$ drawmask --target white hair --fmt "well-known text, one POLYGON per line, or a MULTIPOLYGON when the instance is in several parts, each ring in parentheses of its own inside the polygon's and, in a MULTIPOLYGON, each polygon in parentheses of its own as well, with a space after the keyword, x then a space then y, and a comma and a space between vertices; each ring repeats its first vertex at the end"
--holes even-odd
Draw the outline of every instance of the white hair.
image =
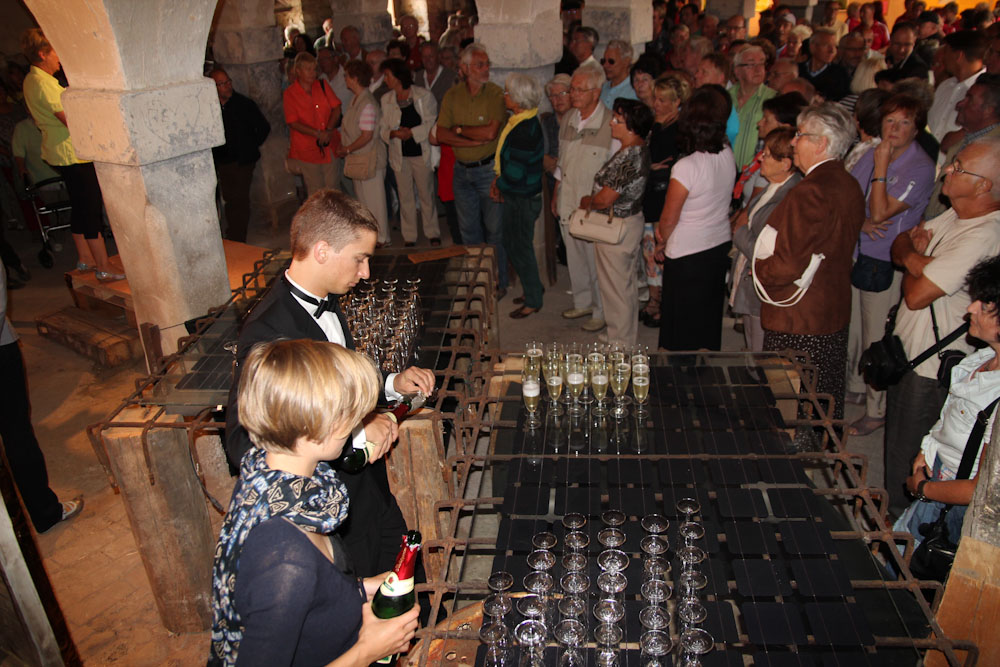
POLYGON ((475 54, 481 54, 489 58, 488 53, 486 48, 478 42, 471 43, 463 49, 460 55, 460 63, 466 65, 470 65, 475 54))
POLYGON ((577 68, 573 74, 574 79, 578 75, 587 79, 591 88, 600 88, 606 78, 603 69, 599 66, 593 63, 588 63, 577 68))
POLYGON ((764 51, 761 47, 755 45, 751 45, 739 51, 733 58, 733 63, 734 67, 742 64, 749 55, 754 54, 762 56, 766 58, 766 55, 764 51))
POLYGON ((617 39, 612 39, 607 44, 605 48, 605 55, 608 50, 613 48, 618 50, 622 57, 631 62, 634 56, 634 52, 631 44, 623 40, 617 39))
POLYGON ((798 116, 797 123, 814 134, 827 138, 826 156, 830 158, 838 159, 843 157, 856 135, 856 127, 853 120, 844 107, 837 103, 827 102, 816 106, 805 108, 798 116))
POLYGON ((525 74, 517 72, 512 72, 506 77, 505 84, 506 91, 511 100, 522 110, 528 110, 538 107, 542 97, 542 88, 535 78, 525 74))

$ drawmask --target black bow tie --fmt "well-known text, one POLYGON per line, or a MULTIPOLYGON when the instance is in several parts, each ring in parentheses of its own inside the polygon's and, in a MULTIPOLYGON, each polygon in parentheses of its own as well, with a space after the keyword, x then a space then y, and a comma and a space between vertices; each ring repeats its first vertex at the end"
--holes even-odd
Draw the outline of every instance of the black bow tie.
POLYGON ((314 319, 318 319, 326 312, 335 312, 335 303, 336 295, 332 294, 328 294, 327 298, 322 299, 318 299, 297 288, 289 282, 289 288, 293 295, 306 302, 317 307, 313 314, 314 319))

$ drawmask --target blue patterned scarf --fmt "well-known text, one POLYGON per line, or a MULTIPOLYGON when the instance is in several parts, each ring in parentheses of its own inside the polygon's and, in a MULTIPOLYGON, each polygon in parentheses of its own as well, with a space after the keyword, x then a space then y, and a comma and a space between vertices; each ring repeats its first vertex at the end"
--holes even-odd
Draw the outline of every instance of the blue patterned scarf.
POLYGON ((234 589, 242 546, 254 527, 271 518, 280 517, 288 520, 307 531, 323 534, 331 534, 347 517, 349 502, 345 485, 327 463, 319 463, 313 476, 308 478, 269 468, 265 462, 266 451, 253 446, 242 459, 240 473, 221 531, 214 559, 212 600, 213 620, 209 665, 235 665, 243 631, 243 623, 234 605, 234 589))

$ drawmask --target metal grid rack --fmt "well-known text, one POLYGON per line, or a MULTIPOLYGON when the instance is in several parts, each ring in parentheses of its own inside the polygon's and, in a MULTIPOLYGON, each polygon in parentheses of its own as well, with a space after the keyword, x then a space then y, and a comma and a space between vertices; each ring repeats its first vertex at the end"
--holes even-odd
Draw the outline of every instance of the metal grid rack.
MULTIPOLYGON (((975 663, 976 645, 947 638, 933 617, 943 591, 940 583, 915 581, 907 565, 913 546, 909 534, 892 532, 885 519, 887 492, 867 485, 867 458, 851 451, 839 437, 845 425, 830 418, 831 397, 815 392, 815 368, 798 353, 702 353, 693 365, 678 368, 674 355, 662 355, 652 373, 650 416, 616 434, 612 425, 605 436, 581 426, 555 428, 546 417, 540 433, 526 436, 519 386, 520 357, 496 356, 485 397, 467 402, 460 413, 446 466, 450 497, 436 504, 439 539, 426 542, 429 583, 417 587, 431 596, 431 615, 439 624, 419 630, 420 641, 408 657, 410 665, 477 663, 480 602, 487 593, 487 574, 502 564, 519 582, 534 530, 560 531, 558 517, 569 508, 596 516, 604 509, 622 509, 634 519, 654 510, 674 519, 673 502, 681 494, 699 497, 707 530, 702 547, 709 552, 709 629, 716 638, 716 650, 704 657, 704 664, 916 664, 925 651, 941 652, 950 664, 975 663), (804 431, 820 432, 820 451, 796 451, 791 436, 804 431), (891 581, 881 563, 887 560, 904 577, 891 581)), ((621 664, 638 664, 637 629, 626 629, 621 664)), ((556 659, 551 642, 546 660, 556 659)), ((637 600, 631 585, 625 599, 637 600)), ((628 551, 638 552, 634 536, 628 551)))
MULTIPOLYGON (((147 465, 149 461, 147 433, 155 427, 186 430, 192 463, 204 491, 205 481, 195 445, 198 436, 225 428, 221 410, 227 402, 233 359, 233 347, 241 321, 266 293, 273 280, 282 274, 291 256, 286 252, 271 251, 258 261, 228 302, 193 323, 193 334, 178 340, 178 351, 159 360, 153 373, 136 381, 136 388, 106 418, 88 427, 89 439, 113 489, 117 490, 102 435, 108 428, 142 428, 142 441, 147 465), (128 407, 157 407, 152 417, 139 423, 123 420, 120 416, 128 407)), ((381 252, 372 259, 372 275, 380 277, 422 277, 420 295, 425 324, 419 344, 417 364, 434 369, 439 389, 428 406, 449 419, 483 391, 482 350, 496 340, 496 257, 491 246, 467 246, 463 254, 417 264, 410 263, 404 253, 381 252)), ((219 512, 225 510, 205 490, 206 495, 219 512)))

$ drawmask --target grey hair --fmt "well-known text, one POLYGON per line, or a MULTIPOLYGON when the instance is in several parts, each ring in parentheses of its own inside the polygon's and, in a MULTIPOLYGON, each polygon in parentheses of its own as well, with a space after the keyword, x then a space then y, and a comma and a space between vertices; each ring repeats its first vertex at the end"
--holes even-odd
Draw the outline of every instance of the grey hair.
POLYGON ((754 54, 762 56, 766 59, 766 55, 764 51, 760 46, 752 45, 741 50, 734 56, 733 61, 734 67, 742 64, 748 55, 754 54))
POLYGON ((592 47, 596 47, 599 42, 599 34, 597 30, 588 26, 579 26, 574 30, 573 34, 582 33, 585 37, 592 47))
POLYGON ((585 77, 592 88, 600 88, 606 77, 602 68, 594 63, 588 63, 577 68, 573 73, 573 77, 579 75, 585 77))
POLYGON ((488 58, 489 56, 486 48, 480 42, 472 42, 461 51, 460 58, 460 64, 470 65, 475 54, 482 54, 488 58))
POLYGON ((634 56, 634 52, 631 44, 623 40, 617 39, 612 39, 607 44, 605 48, 605 55, 608 49, 617 49, 622 56, 630 62, 631 62, 634 56))
POLYGON ((700 59, 713 51, 713 47, 712 42, 707 37, 694 37, 689 40, 687 45, 688 51, 697 53, 700 59))
POLYGON ((506 91, 511 100, 518 107, 522 110, 528 110, 538 107, 542 97, 542 88, 535 78, 525 74, 517 72, 512 72, 506 77, 505 84, 506 91))
POLYGON ((975 168, 991 182, 990 196, 995 201, 1000 200, 1000 154, 1000 137, 985 136, 975 140, 963 149, 960 153, 965 151, 974 146, 981 146, 986 149, 983 153, 981 165, 975 168))
POLYGON ((571 77, 566 74, 558 74, 545 85, 545 91, 546 95, 551 94, 553 86, 563 86, 568 89, 571 85, 571 77))
POLYGON ((832 158, 841 159, 856 136, 856 127, 852 119, 844 107, 837 103, 827 102, 822 104, 804 109, 798 116, 797 123, 816 134, 827 139, 826 156, 832 158))

